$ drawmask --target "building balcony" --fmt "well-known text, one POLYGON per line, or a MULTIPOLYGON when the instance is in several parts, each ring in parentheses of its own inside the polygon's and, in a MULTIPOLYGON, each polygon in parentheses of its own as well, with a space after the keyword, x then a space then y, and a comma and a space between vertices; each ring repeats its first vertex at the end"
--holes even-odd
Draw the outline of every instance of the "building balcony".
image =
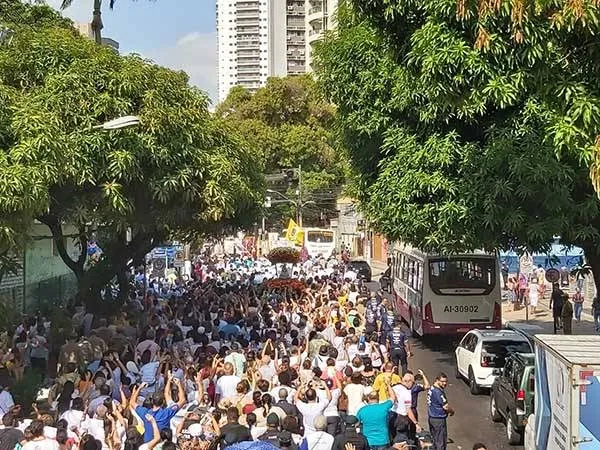
POLYGON ((253 52, 238 51, 237 55, 238 59, 243 59, 241 58, 247 59, 251 59, 260 57, 260 52, 256 52, 252 51, 253 52))
POLYGON ((288 16, 299 17, 304 17, 305 15, 305 9, 300 7, 288 6, 287 10, 287 14, 288 16))
POLYGON ((303 21, 288 21, 287 24, 287 29, 293 31, 301 31, 305 30, 306 26, 305 22, 303 21))
POLYGON ((243 19, 239 18, 236 22, 236 29, 238 29, 241 27, 257 27, 261 24, 258 18, 252 17, 254 18, 249 18, 243 19))
POLYGON ((308 23, 313 26, 314 26, 320 23, 321 25, 323 22, 324 16, 322 11, 318 11, 320 12, 312 12, 314 13, 308 15, 308 23))
POLYGON ((239 11, 238 9, 235 16, 237 20, 246 19, 257 19, 259 15, 258 9, 256 12, 243 11, 239 11))
POLYGON ((287 52, 287 58, 288 60, 303 61, 306 59, 305 53, 295 52, 287 52))
POLYGON ((318 41, 323 38, 323 31, 321 30, 310 30, 309 35, 307 40, 308 44, 312 44, 317 41, 318 41))
POLYGON ((247 11, 254 10, 258 11, 260 6, 260 2, 258 1, 251 1, 245 0, 247 1, 238 1, 236 4, 236 10, 239 11, 247 11))
POLYGON ((239 49, 246 48, 250 48, 255 49, 260 47, 260 41, 256 40, 238 40, 237 43, 237 48, 239 49))
POLYGON ((255 63, 254 64, 254 65, 243 67, 238 67, 237 71, 241 76, 242 74, 249 75, 253 75, 260 76, 260 66, 255 63))
POLYGON ((251 59, 238 59, 237 63, 238 67, 243 67, 247 66, 248 67, 256 67, 259 63, 258 57, 255 57, 251 59))

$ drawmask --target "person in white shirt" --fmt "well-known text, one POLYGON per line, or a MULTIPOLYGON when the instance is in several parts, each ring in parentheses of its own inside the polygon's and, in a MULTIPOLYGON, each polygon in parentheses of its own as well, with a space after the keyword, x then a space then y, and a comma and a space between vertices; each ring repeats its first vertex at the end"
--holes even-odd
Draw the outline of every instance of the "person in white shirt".
POLYGON ((232 343, 231 348, 231 353, 225 357, 224 362, 233 364, 234 370, 234 375, 240 377, 244 375, 245 371, 246 363, 246 359, 244 355, 241 351, 238 343, 232 343))
POLYGON ((9 391, 4 388, 5 387, 0 386, 0 421, 4 414, 8 413, 14 405, 14 400, 12 396, 9 391))
POLYGON ((319 415, 314 417, 313 424, 314 432, 310 433, 305 433, 305 437, 298 448, 301 450, 305 449, 312 450, 331 450, 335 438, 327 432, 327 417, 319 415))
POLYGON ((53 439, 50 439, 44 436, 44 423, 40 420, 33 420, 26 430, 30 432, 33 437, 22 446, 22 450, 59 450, 59 445, 57 441, 53 439))
POLYGON ((228 362, 224 364, 224 374, 216 381, 215 388, 215 404, 218 404, 219 400, 227 398, 234 397, 237 393, 237 384, 241 381, 240 377, 234 375, 234 369, 233 364, 228 362))
MULTIPOLYGON (((315 432, 314 421, 317 416, 321 416, 328 405, 332 398, 331 392, 325 384, 325 395, 328 401, 323 401, 317 402, 317 394, 315 390, 305 385, 301 385, 296 393, 295 397, 296 407, 303 417, 303 423, 305 432, 305 436, 315 432), (304 394, 306 401, 301 400, 304 394)), ((324 418, 324 430, 327 430, 327 420, 324 418)))
POLYGON ((348 399, 348 406, 347 415, 356 415, 357 411, 364 405, 364 397, 368 394, 367 389, 362 383, 362 376, 360 372, 354 372, 351 377, 351 383, 346 385, 344 388, 344 392, 348 399))
POLYGON ((156 335, 154 329, 149 329, 146 334, 146 339, 138 344, 136 348, 136 355, 139 359, 144 352, 144 351, 149 350, 151 354, 150 360, 154 360, 157 354, 160 349, 159 345, 155 341, 156 335))
POLYGON ((392 433, 397 439, 410 441, 415 438, 415 433, 421 432, 422 430, 416 418, 412 409, 412 394, 411 389, 415 382, 414 374, 410 373, 404 374, 400 383, 392 387, 396 395, 396 402, 392 409, 393 414, 391 418, 393 426, 391 427, 392 433))

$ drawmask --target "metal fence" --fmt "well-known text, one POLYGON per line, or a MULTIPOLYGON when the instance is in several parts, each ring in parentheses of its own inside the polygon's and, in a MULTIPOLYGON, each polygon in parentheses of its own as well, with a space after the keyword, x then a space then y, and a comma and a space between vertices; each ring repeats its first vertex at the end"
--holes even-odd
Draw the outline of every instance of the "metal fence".
POLYGON ((75 295, 77 291, 77 285, 75 276, 72 273, 37 282, 9 288, 0 289, 0 302, 16 312, 31 313, 38 311, 48 311, 52 306, 66 305, 75 295))

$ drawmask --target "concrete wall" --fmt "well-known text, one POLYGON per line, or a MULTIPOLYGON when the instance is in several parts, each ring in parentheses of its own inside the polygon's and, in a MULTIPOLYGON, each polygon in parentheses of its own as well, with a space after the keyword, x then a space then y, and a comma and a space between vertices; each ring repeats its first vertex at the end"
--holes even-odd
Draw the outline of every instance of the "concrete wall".
MULTIPOLYGON (((42 224, 34 223, 31 232, 31 240, 26 249, 23 267, 24 271, 24 280, 23 278, 25 301, 24 310, 34 310, 46 303, 56 303, 74 294, 75 284, 75 278, 72 272, 66 265, 58 254, 48 227, 42 224)), ((75 245, 76 227, 65 225, 63 229, 67 250, 72 257, 76 258, 80 250, 75 245)))

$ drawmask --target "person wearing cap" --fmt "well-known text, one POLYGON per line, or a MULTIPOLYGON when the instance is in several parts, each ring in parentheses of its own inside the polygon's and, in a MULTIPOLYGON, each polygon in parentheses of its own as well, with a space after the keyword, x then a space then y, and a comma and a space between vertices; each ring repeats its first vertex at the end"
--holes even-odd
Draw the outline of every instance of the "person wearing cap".
POLYGON ((270 413, 266 418, 267 430, 262 434, 258 438, 259 441, 265 441, 269 442, 274 445, 277 446, 279 439, 279 430, 280 420, 278 415, 274 413, 270 413))
POLYGON ((345 428, 343 432, 335 436, 332 446, 332 450, 346 450, 346 445, 349 444, 353 445, 355 450, 368 450, 368 443, 364 436, 357 431, 358 419, 352 415, 345 415, 344 420, 345 428))
POLYGON ((278 445, 275 445, 282 450, 298 450, 298 445, 294 441, 292 433, 286 430, 282 430, 278 436, 278 445))
POLYGON ((299 450, 331 450, 334 442, 334 437, 327 433, 327 417, 319 415, 314 418, 313 424, 314 432, 306 434, 299 446, 299 450))
POLYGON ((388 422, 388 416, 396 400, 396 395, 390 383, 389 378, 384 378, 384 384, 388 392, 389 399, 381 402, 378 391, 372 391, 368 396, 368 404, 360 408, 356 415, 362 426, 362 433, 366 438, 371 450, 386 450, 390 443, 390 436, 388 422))

